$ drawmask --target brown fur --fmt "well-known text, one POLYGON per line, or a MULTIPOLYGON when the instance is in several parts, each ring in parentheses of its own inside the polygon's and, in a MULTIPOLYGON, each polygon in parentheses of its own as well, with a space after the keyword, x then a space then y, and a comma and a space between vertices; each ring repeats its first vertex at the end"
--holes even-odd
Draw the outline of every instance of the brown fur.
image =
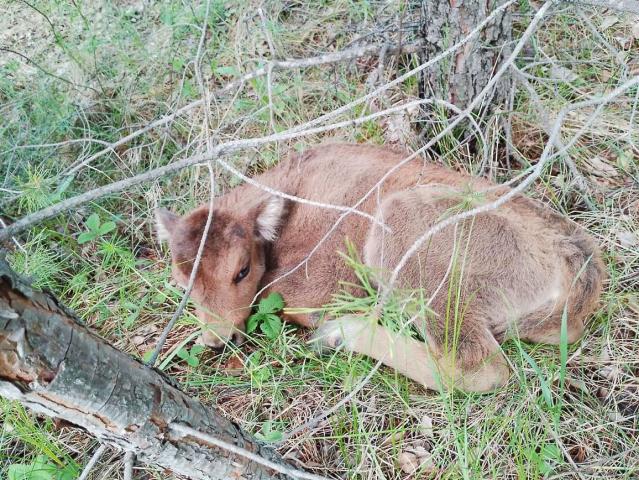
MULTIPOLYGON (((431 306, 436 315, 422 319, 427 339, 425 343, 399 336, 359 318, 349 317, 323 324, 316 335, 323 344, 342 346, 377 358, 430 388, 437 388, 443 378, 466 390, 487 391, 506 382, 509 371, 498 344, 515 335, 533 342, 559 343, 562 312, 567 311, 568 340, 575 341, 582 335, 585 319, 597 306, 605 273, 600 254, 593 240, 579 226, 532 199, 520 195, 498 209, 447 228, 433 236, 407 264, 400 274, 399 285, 409 289, 423 288, 427 299, 435 292, 431 306), (449 305, 449 282, 456 276, 446 275, 454 250, 459 261, 454 272, 462 277, 458 288, 461 308, 453 311, 449 305), (453 321, 460 332, 451 342, 453 321)), ((205 333, 204 342, 214 347, 243 329, 256 290, 299 265, 342 213, 275 198, 250 185, 243 185, 216 199, 212 223, 192 297, 201 305, 197 315, 213 328, 205 333), (236 284, 233 280, 244 266, 250 263, 250 274, 236 284)), ((375 215, 392 230, 390 234, 360 215, 349 215, 311 258, 308 265, 282 278, 272 287, 286 298, 287 307, 318 307, 328 302, 341 281, 356 282, 356 278, 336 252, 342 250, 347 236, 363 254, 365 262, 379 272, 376 281, 382 285, 407 248, 430 227, 457 210, 466 193, 495 186, 483 178, 474 178, 416 159, 399 168, 359 209, 375 215)), ((295 155, 255 179, 260 183, 301 198, 347 206, 355 204, 387 171, 407 156, 405 152, 375 146, 337 144, 320 146, 301 155, 295 155)), ((158 212, 159 231, 169 242, 173 254, 174 276, 182 284, 186 283, 207 218, 208 206, 202 206, 181 219, 165 211, 158 212)), ((307 327, 316 326, 310 315, 290 315, 286 319, 307 327)), ((491 201, 508 190, 503 186, 486 193, 484 201, 491 201)))

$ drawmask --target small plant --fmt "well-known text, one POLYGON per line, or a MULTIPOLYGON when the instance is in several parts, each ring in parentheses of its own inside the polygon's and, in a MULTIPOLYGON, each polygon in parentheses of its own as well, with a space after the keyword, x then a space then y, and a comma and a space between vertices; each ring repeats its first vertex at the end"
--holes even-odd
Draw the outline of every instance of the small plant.
POLYGON ((78 474, 77 468, 72 465, 67 465, 61 466, 54 463, 45 455, 38 455, 30 464, 13 464, 8 467, 7 472, 7 480, 74 480, 78 474))
POLYGON ((526 456, 533 465, 537 468, 538 472, 544 476, 546 476, 553 472, 557 466, 563 463, 563 456, 559 447, 554 443, 545 443, 538 451, 534 448, 529 448, 525 450, 526 456))
POLYGON ((259 390, 267 380, 273 376, 273 370, 269 364, 270 363, 264 361, 264 356, 263 352, 258 350, 249 356, 245 366, 246 369, 250 375, 252 384, 259 390))
POLYGON ((77 240, 79 245, 98 239, 116 228, 115 222, 109 221, 101 223, 98 213, 94 213, 87 219, 85 223, 88 229, 89 230, 80 234, 77 240))
POLYGON ((261 331, 271 340, 276 339, 281 332, 283 325, 282 321, 277 314, 284 308, 284 302, 280 294, 273 292, 267 297, 260 300, 257 311, 249 317, 247 324, 247 333, 252 333, 259 326, 261 331))
POLYGON ((271 443, 280 441, 283 437, 282 432, 278 430, 273 429, 273 423, 270 419, 262 424, 260 431, 255 434, 255 437, 264 442, 271 443))
POLYGON ((123 324, 126 329, 131 328, 135 323, 144 309, 149 300, 149 296, 144 296, 140 301, 136 302, 132 302, 126 299, 121 302, 121 306, 128 311, 128 314, 124 320, 123 324))
POLYGON ((192 367, 196 367, 200 364, 199 356, 205 348, 203 345, 193 345, 189 351, 184 347, 177 351, 177 355, 180 359, 184 360, 192 367))

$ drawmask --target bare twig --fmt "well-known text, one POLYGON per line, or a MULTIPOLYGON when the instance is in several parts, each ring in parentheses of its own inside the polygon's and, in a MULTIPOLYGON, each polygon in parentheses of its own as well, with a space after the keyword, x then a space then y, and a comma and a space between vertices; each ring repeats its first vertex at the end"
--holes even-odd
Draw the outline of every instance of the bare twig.
POLYGON ((90 86, 77 83, 55 74, 45 69, 40 65, 27 56, 21 53, 10 48, 5 47, 0 45, 0 51, 4 51, 11 54, 18 56, 23 59, 28 63, 32 65, 36 68, 41 71, 46 75, 57 79, 74 87, 78 89, 82 88, 91 90, 99 95, 100 92, 94 88, 90 86))
POLYGON ((276 133, 273 97, 273 69, 272 64, 269 63, 267 70, 267 93, 268 97, 269 117, 271 128, 273 133, 276 133))
POLYGON ((375 374, 383 364, 389 354, 387 352, 370 370, 366 376, 344 397, 334 405, 308 420, 290 431, 283 434, 279 443, 284 442, 295 436, 301 432, 316 425, 337 411, 343 406, 349 402, 368 384, 375 374))
MULTIPOLYGON (((12 241, 15 245, 22 253, 27 254, 27 250, 22 245, 15 237, 11 237, 12 241)), ((6 228, 6 223, 0 217, 0 226, 2 226, 2 228, 6 228)))
MULTIPOLYGON (((67 210, 83 204, 158 178, 174 173, 190 166, 210 161, 242 149, 252 148, 275 141, 282 141, 329 131, 345 127, 354 126, 379 117, 418 105, 425 100, 419 100, 377 112, 361 118, 340 122, 299 132, 280 133, 263 137, 233 141, 216 145, 209 152, 192 156, 159 168, 153 169, 138 175, 105 185, 57 203, 26 216, 4 229, 0 229, 0 240, 4 240, 12 235, 46 219, 53 217, 67 210)), ((334 205, 317 202, 276 191, 262 185, 252 180, 255 186, 275 195, 308 205, 356 214, 377 223, 373 216, 359 211, 352 207, 334 205)), ((242 178, 249 178, 242 174, 242 178)))
POLYGON ((637 110, 637 106, 639 102, 639 88, 636 91, 629 122, 630 127, 628 131, 623 137, 627 137, 628 141, 632 146, 636 148, 634 141, 632 137, 632 128, 636 114, 637 110))
MULTIPOLYGON (((312 127, 329 119, 334 118, 360 104, 367 101, 443 59, 470 41, 501 12, 514 4, 516 0, 509 0, 492 12, 486 19, 481 22, 462 39, 438 55, 416 68, 360 98, 329 113, 286 132, 294 132, 312 127)), ((289 69, 302 68, 346 61, 376 53, 385 46, 375 44, 368 44, 339 52, 331 53, 309 58, 277 61, 270 62, 273 68, 289 69)), ((204 104, 204 100, 200 99, 182 107, 175 112, 155 121, 143 128, 126 136, 90 157, 71 166, 66 175, 74 175, 80 169, 101 156, 151 130, 171 122, 178 116, 204 104)), ((244 75, 214 92, 215 95, 220 95, 228 92, 244 84, 250 80, 267 74, 268 67, 264 66, 244 75)), ((421 47, 421 42, 387 47, 386 54, 391 55, 417 52, 421 47)))
POLYGON ((267 41, 271 55, 273 59, 277 56, 275 46, 270 32, 267 25, 268 21, 262 7, 261 6, 257 8, 258 15, 260 16, 261 23, 261 27, 264 35, 267 41))
MULTIPOLYGON (((209 171, 210 191, 209 206, 205 226, 201 238, 186 288, 179 305, 168 324, 164 328, 151 357, 148 360, 147 365, 154 365, 165 343, 177 320, 181 315, 187 303, 194 285, 197 274, 212 221, 214 211, 215 185, 215 174, 210 161, 207 165, 209 171)), ((206 33, 206 28, 210 5, 210 0, 207 3, 205 17, 205 22, 202 28, 202 33, 195 61, 196 75, 202 94, 207 101, 205 105, 208 105, 208 91, 203 83, 200 68, 200 57, 203 46, 206 33)), ((210 152, 212 145, 208 136, 211 123, 209 116, 208 108, 206 108, 204 119, 204 131, 207 136, 206 149, 210 152)))
POLYGON ((209 111, 210 99, 210 93, 204 84, 201 68, 201 60, 206 38, 206 34, 210 9, 210 0, 207 0, 205 14, 203 24, 201 30, 202 30, 194 63, 195 71, 202 98, 204 98, 205 103, 204 114, 204 132, 207 137, 206 146, 207 152, 212 146, 209 136, 212 124, 209 111))
MULTIPOLYGON (((520 82, 527 90, 531 98, 533 105, 537 111, 541 121, 541 125, 546 134, 550 136, 552 126, 548 112, 544 109, 543 104, 539 96, 527 79, 522 75, 520 70, 513 64, 512 68, 515 74, 516 80, 520 82)), ((563 160, 569 168, 574 178, 577 188, 580 192, 584 201, 590 210, 595 210, 595 207, 590 198, 591 193, 587 182, 570 156, 566 153, 563 157, 563 160)), ((565 146, 559 135, 554 140, 554 144, 559 151, 565 150, 565 146)))
POLYGON ((250 460, 272 469, 280 473, 296 478, 308 480, 329 480, 322 476, 287 467, 270 461, 245 449, 229 443, 217 438, 194 429, 186 425, 178 423, 169 425, 170 429, 177 434, 183 436, 185 441, 191 439, 195 439, 199 442, 205 442, 238 455, 242 456, 250 460))
MULTIPOLYGON (((385 84, 365 95, 339 108, 306 123, 293 128, 287 132, 305 129, 324 122, 325 121, 334 118, 351 109, 377 96, 396 85, 400 84, 409 78, 415 75, 445 58, 473 39, 486 26, 491 23, 496 16, 516 2, 513 0, 508 0, 494 10, 481 22, 470 31, 467 35, 451 46, 426 62, 385 84)), ((387 53, 391 52, 390 48, 387 53)))
POLYGON ((591 32, 599 41, 602 44, 609 50, 615 60, 623 66, 623 62, 620 62, 619 54, 619 50, 615 47, 609 42, 605 38, 599 31, 586 14, 582 11, 578 9, 577 14, 580 18, 585 24, 591 32))
POLYGON ((107 449, 106 445, 103 444, 98 447, 89 461, 85 466, 77 480, 87 480, 88 477, 91 471, 95 466, 107 449))
POLYGON ((303 204, 331 210, 343 211, 349 213, 353 213, 361 216, 376 224, 380 225, 386 229, 386 227, 377 220, 374 216, 362 211, 356 210, 352 207, 338 206, 312 200, 305 199, 291 195, 264 185, 249 177, 248 177, 232 166, 220 158, 217 158, 217 162, 225 169, 245 182, 273 195, 303 204))
POLYGON ((20 149, 26 149, 49 148, 58 147, 70 145, 80 143, 80 144, 89 143, 95 143, 104 146, 110 145, 110 143, 102 140, 90 138, 80 138, 76 139, 71 139, 59 142, 40 144, 34 144, 18 145, 14 146, 9 149, 2 151, 0 154, 5 154, 12 151, 20 149))
POLYGON ((147 365, 152 366, 155 364, 164 344, 176 322, 181 315, 188 301, 191 292, 193 288, 204 250, 204 248, 209 231, 212 222, 215 193, 215 177, 212 166, 208 163, 211 190, 209 202, 209 207, 206 221, 195 259, 192 267, 187 286, 180 303, 169 322, 163 330, 152 354, 146 363, 147 365))
POLYGON ((551 155, 550 153, 566 116, 570 111, 595 105, 605 105, 626 91, 639 83, 639 75, 615 89, 607 95, 601 98, 583 101, 566 107, 560 111, 551 130, 547 143, 537 164, 531 174, 520 184, 493 202, 453 216, 435 225, 417 239, 405 253, 393 271, 388 283, 385 287, 385 292, 380 303, 384 304, 388 297, 392 288, 396 282, 399 274, 407 262, 428 239, 441 230, 460 221, 497 208, 527 188, 533 181, 539 177, 546 166, 558 153, 551 155))
MULTIPOLYGON (((192 291, 199 268, 213 217, 215 194, 215 174, 210 161, 207 165, 209 171, 210 191, 209 205, 206 222, 203 231, 186 288, 179 305, 168 323, 163 330, 157 342, 152 354, 146 364, 153 367, 172 329, 184 310, 192 291)), ((210 0, 208 0, 206 6, 205 17, 200 40, 195 60, 195 64, 196 74, 200 87, 208 106, 208 92, 205 88, 202 81, 200 69, 200 60, 205 38, 210 6, 210 0)), ((210 125, 210 121, 207 107, 204 120, 205 124, 205 131, 208 136, 210 125)), ((212 146, 207 138, 206 147, 208 152, 212 146)))
POLYGON ((133 480, 133 469, 135 461, 135 454, 131 451, 127 451, 125 454, 123 462, 124 462, 124 480, 133 480))
MULTIPOLYGON (((286 69, 303 68, 347 61, 377 53, 384 46, 376 44, 367 44, 338 52, 330 53, 308 58, 274 61, 268 62, 272 69, 286 69)), ((113 143, 86 159, 80 159, 68 168, 64 175, 75 175, 79 170, 88 165, 98 158, 148 132, 172 122, 178 117, 206 104, 205 99, 200 99, 184 106, 172 113, 152 122, 141 129, 135 131, 113 143)), ((215 96, 220 96, 236 89, 252 79, 266 75, 268 71, 268 66, 264 66, 244 75, 221 88, 211 93, 215 96)), ((415 53, 422 47, 420 42, 388 47, 387 54, 395 55, 415 53)), ((516 0, 509 0, 510 4, 516 0)))

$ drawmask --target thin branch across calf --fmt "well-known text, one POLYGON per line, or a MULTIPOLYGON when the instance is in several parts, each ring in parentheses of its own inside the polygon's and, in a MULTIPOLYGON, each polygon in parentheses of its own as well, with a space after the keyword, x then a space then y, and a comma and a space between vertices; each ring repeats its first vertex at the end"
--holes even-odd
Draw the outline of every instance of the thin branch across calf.
MULTIPOLYGON (((513 335, 532 342, 560 343, 562 318, 566 311, 567 341, 572 342, 581 337, 587 317, 597 306, 605 273, 598 247, 582 228, 534 200, 518 194, 500 208, 460 222, 457 236, 452 225, 439 231, 408 260, 393 282, 402 289, 423 289, 426 299, 433 294, 432 313, 416 320, 424 334, 425 342, 399 335, 361 317, 346 317, 323 323, 315 334, 319 343, 367 354, 432 389, 440 388, 442 383, 470 391, 489 391, 505 383, 510 372, 498 345, 513 335), (452 256, 457 256, 457 275, 448 275, 452 256), (450 302, 451 291, 455 291, 455 301, 450 302)), ((347 237, 363 255, 365 264, 376 272, 375 283, 382 289, 392 277, 391 273, 406 251, 423 232, 469 203, 491 202, 511 190, 507 187, 497 187, 485 179, 470 177, 414 158, 394 171, 379 187, 379 195, 362 202, 360 209, 378 217, 375 224, 360 215, 348 216, 307 262, 307 267, 287 274, 332 227, 340 214, 275 196, 248 183, 216 199, 212 222, 192 291, 200 319, 205 323, 203 342, 216 348, 233 336, 241 338, 255 293, 275 279, 281 279, 261 292, 279 291, 289 306, 318 308, 329 302, 340 281, 356 283, 355 275, 338 255, 347 237)), ((407 157, 405 152, 376 146, 337 144, 320 146, 305 153, 293 156, 256 178, 258 183, 296 196, 344 204, 355 204, 387 171, 407 157)), ((175 280, 186 285, 210 209, 205 205, 182 217, 161 209, 157 215, 159 237, 170 244, 175 280)), ((286 320, 307 327, 318 327, 316 314, 286 314, 286 320)))

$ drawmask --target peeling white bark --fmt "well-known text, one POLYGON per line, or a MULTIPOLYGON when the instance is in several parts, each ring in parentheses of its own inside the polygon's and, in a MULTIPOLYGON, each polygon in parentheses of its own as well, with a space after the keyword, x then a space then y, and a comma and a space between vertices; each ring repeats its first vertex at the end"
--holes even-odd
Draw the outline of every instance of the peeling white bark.
POLYGON ((286 477, 240 455, 176 433, 170 425, 182 424, 258 455, 274 463, 290 469, 277 453, 243 433, 235 424, 184 394, 161 373, 144 365, 113 347, 86 328, 50 294, 35 291, 12 271, 4 260, 0 257, 0 395, 19 402, 36 412, 47 416, 60 418, 84 429, 103 442, 131 451, 143 462, 158 465, 194 479, 281 479, 286 477))

